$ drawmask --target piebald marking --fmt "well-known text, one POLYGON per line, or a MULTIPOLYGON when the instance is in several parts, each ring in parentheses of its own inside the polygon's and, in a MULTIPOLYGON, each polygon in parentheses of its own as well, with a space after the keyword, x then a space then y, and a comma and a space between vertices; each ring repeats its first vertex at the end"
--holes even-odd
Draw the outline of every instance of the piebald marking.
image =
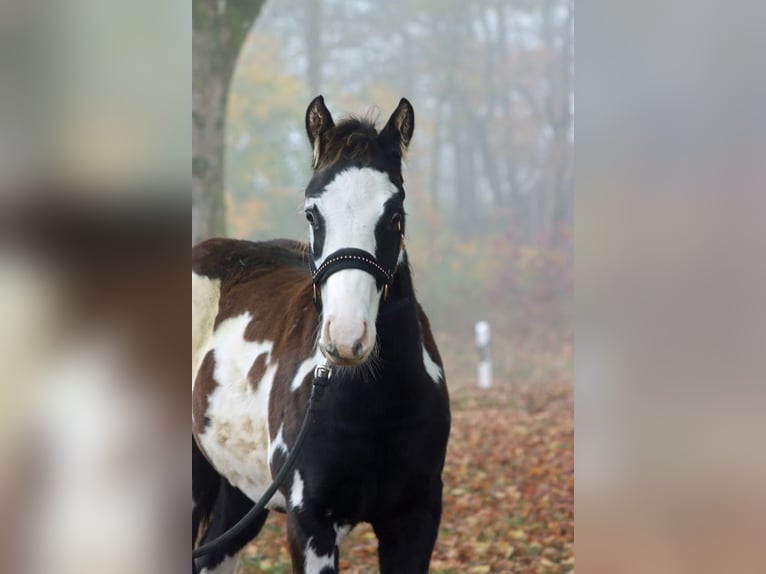
POLYGON ((307 375, 313 371, 319 363, 323 361, 323 357, 320 350, 319 352, 318 348, 313 356, 303 361, 298 368, 291 384, 291 391, 296 391, 301 387, 307 375))
POLYGON ((336 533, 336 548, 339 548, 342 542, 348 534, 352 528, 350 524, 346 524, 340 525, 337 524, 333 526, 336 533))
POLYGON ((334 569, 335 561, 334 551, 327 555, 318 555, 311 545, 313 538, 309 538, 306 546, 305 555, 305 574, 320 574, 324 568, 329 568, 334 569))
POLYGON ((434 382, 434 383, 439 384, 442 379, 443 381, 443 372, 441 367, 433 361, 424 345, 423 347, 423 360, 426 371, 434 382))
MULTIPOLYGON (((200 445, 217 471, 254 501, 258 499, 270 484, 272 479, 269 464, 268 402, 278 362, 271 360, 272 341, 255 342, 244 339, 245 331, 252 318, 247 312, 220 322, 206 347, 213 351, 215 360, 214 377, 217 385, 208 398, 208 409, 206 414, 209 424, 199 438, 200 445), (248 373, 255 360, 262 355, 266 355, 266 370, 261 380, 255 385, 248 380, 248 373)), ((269 504, 269 508, 284 508, 284 497, 278 492, 269 504)))
POLYGON ((274 454, 279 450, 286 456, 288 453, 288 448, 284 440, 284 423, 282 423, 279 428, 275 437, 274 440, 269 442, 268 451, 268 459, 270 465, 273 459, 274 454))
POLYGON ((208 349, 207 344, 212 335, 214 322, 218 313, 220 294, 220 280, 206 277, 192 272, 192 388, 202 361, 208 349))
POLYGON ((304 484, 299 471, 300 470, 295 469, 293 481, 290 490, 290 502, 291 508, 295 510, 300 509, 303 503, 303 498, 304 484))

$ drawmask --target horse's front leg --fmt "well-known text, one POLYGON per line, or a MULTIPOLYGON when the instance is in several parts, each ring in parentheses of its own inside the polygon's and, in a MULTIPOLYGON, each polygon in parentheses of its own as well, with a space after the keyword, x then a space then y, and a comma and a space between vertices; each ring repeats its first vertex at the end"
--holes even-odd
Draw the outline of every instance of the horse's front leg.
POLYGON ((390 517, 386 520, 373 524, 374 529, 379 541, 378 549, 380 570, 380 574, 428 574, 430 561, 438 532, 441 512, 441 500, 440 499, 427 506, 413 508, 401 515, 390 517))
POLYGON ((339 544, 348 527, 335 524, 326 517, 322 517, 309 506, 303 505, 299 508, 291 508, 288 512, 287 527, 288 543, 292 562, 293 574, 336 574, 338 570, 339 544))

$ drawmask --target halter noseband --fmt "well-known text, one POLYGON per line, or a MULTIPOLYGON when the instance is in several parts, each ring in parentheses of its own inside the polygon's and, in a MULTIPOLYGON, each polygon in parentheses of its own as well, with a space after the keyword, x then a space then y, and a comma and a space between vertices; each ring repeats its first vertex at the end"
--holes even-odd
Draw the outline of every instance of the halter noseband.
POLYGON ((378 288, 383 287, 383 300, 387 297, 389 287, 392 283, 396 269, 388 271, 381 266, 373 255, 364 250, 353 248, 345 248, 334 251, 317 269, 311 264, 314 301, 318 309, 321 308, 319 289, 329 276, 344 269, 359 269, 372 275, 376 280, 378 288))
MULTIPOLYGON (((393 283, 394 277, 398 268, 398 256, 397 262, 392 270, 386 270, 377 260, 374 255, 364 250, 355 248, 342 248, 329 255, 317 269, 312 260, 310 264, 312 274, 313 296, 317 311, 321 313, 320 287, 332 274, 345 269, 357 269, 367 272, 375 278, 378 288, 383 287, 383 302, 387 299, 389 288, 393 283)), ((400 228, 400 254, 405 246, 404 237, 400 228)))

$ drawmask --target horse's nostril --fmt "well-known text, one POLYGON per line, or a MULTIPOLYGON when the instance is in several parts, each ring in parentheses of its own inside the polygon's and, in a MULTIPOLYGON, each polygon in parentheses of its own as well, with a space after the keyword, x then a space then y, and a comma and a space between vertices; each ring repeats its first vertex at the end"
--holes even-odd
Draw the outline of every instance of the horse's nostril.
POLYGON ((326 353, 332 356, 337 356, 337 350, 336 345, 332 344, 327 344, 324 349, 326 353))
POLYGON ((352 350, 353 353, 356 358, 360 357, 362 353, 363 347, 361 340, 358 340, 358 341, 354 343, 352 350))

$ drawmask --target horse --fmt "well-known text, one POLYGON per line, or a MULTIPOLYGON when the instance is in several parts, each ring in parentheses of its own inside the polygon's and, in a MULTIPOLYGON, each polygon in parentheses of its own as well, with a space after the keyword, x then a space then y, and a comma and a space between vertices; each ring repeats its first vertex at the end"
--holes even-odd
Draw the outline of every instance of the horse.
POLYGON ((315 366, 327 362, 333 372, 293 469, 263 512, 238 537, 193 562, 193 572, 234 573, 240 549, 259 533, 270 510, 286 513, 288 546, 294 574, 328 574, 338 572, 340 543, 355 525, 369 522, 377 538, 381 574, 428 573, 442 510, 442 475, 450 426, 449 400, 443 364, 427 318, 416 297, 405 245, 405 193, 402 164, 414 130, 414 109, 404 97, 380 132, 372 120, 349 117, 335 123, 320 94, 308 106, 305 117, 307 135, 313 151, 312 174, 305 191, 304 213, 308 224, 308 244, 287 239, 258 242, 220 238, 204 240, 192 247, 192 365, 193 547, 214 539, 235 524, 265 491, 291 451, 306 410, 315 366))

